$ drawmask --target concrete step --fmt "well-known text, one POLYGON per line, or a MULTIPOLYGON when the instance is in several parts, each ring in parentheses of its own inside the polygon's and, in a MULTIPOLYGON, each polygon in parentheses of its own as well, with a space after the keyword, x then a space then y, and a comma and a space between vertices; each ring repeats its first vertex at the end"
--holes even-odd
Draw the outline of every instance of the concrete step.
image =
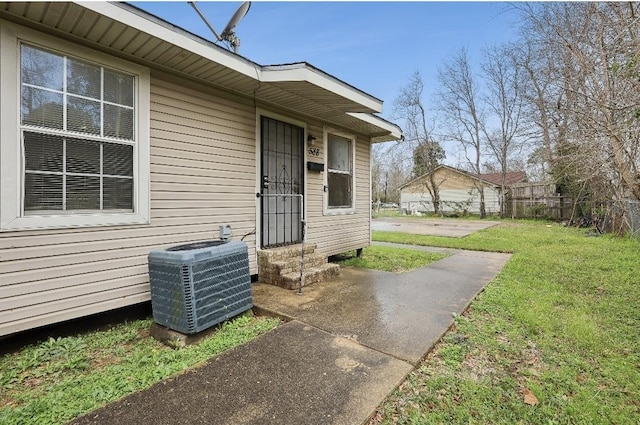
MULTIPOLYGON (((299 255, 298 256, 287 259, 286 260, 270 262, 271 267, 269 268, 271 273, 286 274, 288 273, 299 272, 301 267, 301 259, 299 255)), ((304 259, 304 268, 310 268, 319 267, 326 263, 327 259, 324 255, 317 253, 305 254, 304 259)))
MULTIPOLYGON (((283 274, 294 273, 299 273, 301 267, 299 255, 294 257, 285 259, 281 261, 271 261, 267 258, 263 257, 259 258, 259 268, 258 272, 260 281, 277 285, 280 285, 281 277, 283 274)), ((313 268, 321 266, 327 262, 326 258, 324 255, 317 253, 306 254, 304 261, 304 268, 313 268)))
MULTIPOLYGON (((319 267, 307 268, 305 267, 303 274, 303 282, 302 286, 304 286, 322 281, 334 277, 339 276, 340 272, 340 268, 339 265, 332 263, 326 263, 319 267)), ((299 285, 300 275, 299 271, 296 273, 289 273, 281 275, 281 279, 278 285, 288 289, 297 289, 299 285)))
MULTIPOLYGON (((300 256, 302 245, 300 244, 281 247, 265 249, 265 250, 258 251, 259 258, 263 258, 269 261, 278 261, 285 260, 289 258, 300 256)), ((317 249, 317 244, 313 243, 305 243, 305 256, 315 253, 316 247, 317 249)))

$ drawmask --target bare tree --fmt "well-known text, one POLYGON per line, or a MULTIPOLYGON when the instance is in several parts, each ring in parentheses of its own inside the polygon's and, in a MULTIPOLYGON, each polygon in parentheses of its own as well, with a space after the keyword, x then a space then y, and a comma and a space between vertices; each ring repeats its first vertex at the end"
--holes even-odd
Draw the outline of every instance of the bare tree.
POLYGON ((407 167, 409 155, 403 147, 396 144, 381 143, 373 145, 372 151, 372 161, 371 165, 372 185, 372 198, 375 207, 382 202, 400 202, 400 193, 398 188, 409 179, 410 173, 410 169, 407 167))
POLYGON ((372 201, 377 210, 379 207, 381 200, 382 189, 384 184, 383 178, 384 172, 384 167, 382 159, 384 158, 385 148, 384 144, 380 143, 372 145, 371 156, 371 181, 372 201))
MULTIPOLYGON (((529 140, 531 147, 528 160, 529 164, 538 167, 537 173, 540 179, 544 179, 550 170, 550 165, 554 159, 554 142, 564 122, 558 118, 559 109, 549 103, 553 99, 558 99, 557 88, 554 78, 551 55, 545 54, 543 47, 530 37, 528 31, 523 31, 521 38, 513 45, 510 53, 514 58, 515 66, 519 68, 522 76, 520 91, 524 101, 524 116, 529 134, 529 140)), ((533 34, 538 34, 534 30, 533 34)))
POLYGON ((444 63, 438 71, 438 79, 441 87, 437 94, 438 100, 438 108, 441 112, 445 120, 447 128, 447 138, 457 142, 462 148, 469 167, 478 177, 479 181, 476 187, 480 195, 480 218, 486 218, 486 212, 484 188, 481 172, 483 145, 481 136, 485 127, 485 116, 480 98, 480 89, 471 68, 466 48, 463 48, 449 60, 444 63))
POLYGON ((405 143, 410 144, 414 150, 413 156, 414 160, 414 177, 425 174, 424 186, 432 201, 434 214, 440 214, 440 198, 439 187, 441 183, 437 182, 433 173, 445 158, 445 152, 437 140, 432 137, 427 126, 427 117, 422 98, 424 89, 424 85, 420 73, 416 71, 410 78, 407 84, 400 89, 400 93, 394 102, 394 117, 404 122, 405 143))
POLYGON ((518 56, 511 45, 497 46, 484 52, 484 61, 482 65, 483 76, 486 82, 484 100, 490 116, 498 124, 492 127, 487 127, 487 122, 482 123, 482 130, 488 149, 497 163, 501 177, 501 195, 500 210, 501 216, 505 215, 506 175, 510 168, 510 161, 522 148, 529 135, 525 118, 525 99, 523 95, 524 81, 524 72, 518 65, 518 56))
POLYGON ((545 148, 549 155, 556 178, 574 186, 577 192, 587 196, 591 203, 630 197, 640 200, 640 56, 640 5, 636 3, 591 3, 557 4, 545 3, 517 6, 524 18, 522 44, 532 53, 527 61, 521 61, 531 78, 531 87, 538 92, 533 96, 544 138, 545 148))

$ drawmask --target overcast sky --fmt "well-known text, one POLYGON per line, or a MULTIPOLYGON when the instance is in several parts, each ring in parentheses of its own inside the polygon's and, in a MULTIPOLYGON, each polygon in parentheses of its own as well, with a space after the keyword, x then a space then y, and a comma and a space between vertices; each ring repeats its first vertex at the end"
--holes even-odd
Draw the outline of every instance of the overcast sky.
MULTIPOLYGON (((384 117, 390 119, 394 100, 400 88, 414 71, 420 70, 428 92, 425 103, 430 104, 430 94, 435 90, 438 65, 464 45, 473 59, 479 57, 481 49, 513 38, 514 17, 508 10, 508 4, 496 2, 253 2, 248 13, 235 30, 241 41, 239 54, 261 65, 306 62, 384 101, 384 117)), ((213 40, 212 35, 193 9, 186 2, 131 2, 136 6, 200 36, 213 40)), ((241 2, 201 2, 196 3, 217 32, 221 32, 241 2)))

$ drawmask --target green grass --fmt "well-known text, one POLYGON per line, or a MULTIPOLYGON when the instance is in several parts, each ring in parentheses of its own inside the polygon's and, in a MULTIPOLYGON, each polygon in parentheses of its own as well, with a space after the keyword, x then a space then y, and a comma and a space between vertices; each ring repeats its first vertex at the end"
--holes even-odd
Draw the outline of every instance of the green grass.
POLYGON ((454 328, 447 334, 428 357, 384 403, 371 423, 434 424, 639 424, 640 417, 640 241, 623 238, 586 236, 586 231, 543 222, 505 221, 502 225, 484 230, 460 239, 381 232, 374 232, 374 240, 490 251, 512 252, 513 256, 502 271, 473 302, 470 308, 464 315, 456 317, 454 328), (525 403, 525 396, 529 391, 538 400, 525 403))
POLYGON ((401 217, 401 215, 398 211, 398 209, 382 209, 378 210, 372 210, 372 218, 389 217, 401 217))
POLYGON ((396 248, 377 246, 371 246, 364 249, 362 258, 352 257, 338 262, 342 265, 400 273, 408 271, 425 266, 446 257, 446 254, 419 251, 403 248, 396 248))
POLYGON ((199 343, 180 349, 171 349, 148 335, 152 320, 140 320, 115 326, 108 330, 49 340, 34 346, 27 347, 19 352, 0 357, 0 424, 57 424, 65 422, 133 392, 144 389, 161 380, 176 374, 230 348, 240 345, 277 326, 280 321, 242 315, 220 326, 216 332, 199 343))

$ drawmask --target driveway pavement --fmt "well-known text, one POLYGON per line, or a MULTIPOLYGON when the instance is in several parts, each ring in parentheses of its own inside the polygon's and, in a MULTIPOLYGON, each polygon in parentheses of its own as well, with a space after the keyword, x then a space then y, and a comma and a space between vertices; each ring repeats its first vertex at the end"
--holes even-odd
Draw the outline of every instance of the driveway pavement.
MULTIPOLYGON (((453 323, 453 313, 462 313, 472 300, 503 267, 510 255, 453 250, 443 250, 451 254, 447 258, 409 273, 398 274, 343 267, 340 278, 302 288, 303 294, 260 283, 253 286, 254 302, 257 311, 281 316, 290 320, 275 330, 248 343, 208 360, 204 365, 99 409, 72 422, 76 424, 205 424, 356 425, 365 423, 388 394, 395 389, 453 323)), ((418 249, 433 250, 427 247, 414 247, 418 249)))
POLYGON ((479 230, 481 230, 501 223, 497 221, 479 220, 447 219, 415 218, 407 217, 380 217, 372 220, 372 230, 389 231, 417 234, 452 237, 461 238, 479 230))

